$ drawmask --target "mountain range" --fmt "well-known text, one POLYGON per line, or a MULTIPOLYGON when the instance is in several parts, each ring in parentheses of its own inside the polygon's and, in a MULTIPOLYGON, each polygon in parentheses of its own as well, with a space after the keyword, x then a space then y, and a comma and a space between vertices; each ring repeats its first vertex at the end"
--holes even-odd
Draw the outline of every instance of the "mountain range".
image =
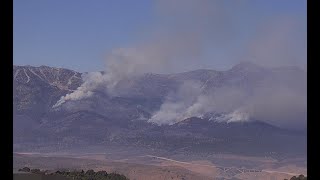
MULTIPOLYGON (((271 152, 282 154, 306 155, 306 135, 304 127, 298 130, 289 128, 261 119, 257 116, 244 121, 221 120, 221 117, 229 117, 221 111, 208 111, 207 107, 203 113, 191 114, 171 123, 159 123, 150 120, 164 105, 171 98, 170 102, 177 102, 194 96, 196 90, 196 97, 211 97, 214 92, 223 92, 232 89, 236 92, 247 92, 240 97, 245 98, 257 93, 252 90, 262 87, 282 85, 285 81, 285 87, 302 93, 306 92, 306 72, 296 67, 267 68, 246 62, 237 65, 226 71, 219 71, 203 69, 187 72, 172 74, 162 74, 146 73, 141 75, 123 79, 117 83, 113 95, 109 94, 103 87, 95 89, 92 96, 80 100, 68 101, 57 108, 53 107, 61 97, 76 91, 83 84, 86 73, 81 73, 67 69, 44 66, 37 67, 29 66, 13 66, 13 100, 14 150, 20 151, 27 150, 38 150, 45 146, 53 151, 57 149, 66 149, 76 147, 84 147, 98 145, 103 147, 112 146, 130 146, 149 149, 161 149, 168 152, 176 152, 204 154, 217 153, 228 153, 258 155, 264 155, 271 152)), ((215 93, 216 101, 223 103, 224 110, 233 108, 234 98, 228 104, 227 97, 215 93)))

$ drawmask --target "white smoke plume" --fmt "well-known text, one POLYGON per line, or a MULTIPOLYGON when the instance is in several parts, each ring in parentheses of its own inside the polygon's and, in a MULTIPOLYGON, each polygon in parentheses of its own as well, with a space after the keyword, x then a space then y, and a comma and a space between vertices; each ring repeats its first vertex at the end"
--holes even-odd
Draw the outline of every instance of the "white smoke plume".
POLYGON ((192 117, 201 117, 207 113, 217 112, 220 113, 230 113, 231 111, 230 117, 226 116, 222 121, 234 121, 238 120, 240 121, 244 121, 248 120, 247 113, 241 112, 236 109, 243 105, 243 103, 245 100, 245 93, 241 89, 233 88, 222 87, 215 90, 215 91, 208 94, 204 94, 201 89, 202 85, 196 82, 189 81, 180 86, 178 91, 168 96, 165 102, 161 105, 160 110, 153 114, 149 121, 160 125, 165 124, 173 124, 181 121, 187 118, 192 117))
MULTIPOLYGON (((79 100, 92 96, 97 89, 103 89, 109 96, 116 96, 118 92, 117 86, 120 82, 149 72, 158 73, 166 73, 186 71, 206 67, 212 68, 212 62, 222 62, 226 64, 235 64, 243 60, 249 60, 261 65, 276 67, 282 65, 305 65, 306 60, 305 25, 293 16, 285 14, 280 14, 254 22, 250 17, 241 20, 240 26, 237 17, 234 16, 235 12, 240 14, 253 12, 245 1, 237 1, 230 3, 223 1, 203 0, 199 1, 191 0, 157 0, 155 12, 158 16, 147 34, 141 36, 141 41, 124 48, 117 48, 108 53, 106 63, 105 73, 90 73, 86 76, 82 85, 74 92, 62 97, 53 107, 57 107, 68 101, 79 100), (223 59, 218 59, 213 55, 207 57, 210 51, 216 52, 223 48, 227 56, 223 59), (245 41, 240 40, 244 33, 247 37, 245 41), (247 34, 248 29, 253 33, 247 34), (250 24, 249 27, 243 24, 250 24)), ((202 94, 199 82, 187 82, 182 85, 177 92, 173 92, 166 97, 166 101, 161 105, 160 110, 154 113, 149 122, 160 124, 173 124, 191 116, 200 117, 207 113, 216 112, 225 114, 218 121, 246 121, 250 119, 258 119, 282 126, 296 126, 306 119, 306 91, 300 92, 299 88, 307 86, 303 84, 290 88, 278 85, 290 81, 295 81, 295 76, 276 83, 270 81, 260 88, 253 89, 250 95, 242 89, 222 87, 217 89, 212 93, 202 94)))
POLYGON ((180 90, 175 93, 170 95, 162 105, 159 111, 155 112, 148 122, 150 122, 161 125, 166 124, 173 124, 184 120, 190 117, 197 117, 202 118, 207 114, 213 113, 218 114, 213 120, 220 122, 243 122, 253 120, 263 121, 280 127, 301 128, 306 128, 307 114, 307 103, 306 80, 305 72, 302 74, 297 75, 305 79, 298 79, 293 73, 291 77, 282 78, 282 75, 276 76, 277 80, 273 79, 268 79, 250 87, 251 91, 249 92, 245 89, 234 86, 224 86, 217 88, 210 92, 205 94, 199 91, 201 86, 196 83, 188 83, 183 85, 180 90), (178 99, 170 98, 172 97, 179 97, 178 99), (190 93, 185 93, 186 91, 190 93))
POLYGON ((166 101, 161 105, 160 110, 153 115, 148 121, 151 122, 158 124, 173 124, 177 122, 181 121, 189 117, 197 115, 201 115, 201 111, 203 108, 203 103, 197 104, 197 103, 201 98, 201 93, 200 84, 194 82, 188 81, 183 83, 177 91, 170 94, 166 97, 166 101), (199 104, 201 107, 198 108, 199 104))
POLYGON ((84 81, 84 83, 73 92, 64 96, 61 97, 53 107, 53 108, 57 108, 58 107, 67 101, 78 100, 82 100, 80 99, 91 97, 93 94, 93 90, 95 90, 99 85, 103 84, 104 79, 103 75, 99 72, 92 72, 87 74, 86 74, 82 77, 84 81))
MULTIPOLYGON (((77 89, 76 91, 61 98, 53 107, 57 107, 69 100, 78 100, 89 97, 93 94, 92 90, 100 85, 104 86, 109 95, 116 95, 117 93, 114 89, 121 80, 134 77, 149 72, 173 72, 198 63, 208 38, 215 34, 215 38, 221 38, 225 35, 218 34, 216 30, 212 29, 213 25, 220 26, 221 22, 219 18, 212 19, 212 17, 218 17, 221 12, 215 5, 214 11, 206 7, 213 2, 206 0, 198 4, 192 1, 158 1, 157 11, 159 14, 158 24, 161 26, 151 27, 152 34, 146 38, 142 38, 147 40, 136 43, 133 47, 123 48, 117 48, 111 51, 107 56, 105 74, 87 78, 82 86, 77 89), (183 6, 178 8, 177 11, 170 9, 173 5, 179 6, 180 2, 183 6), (189 13, 184 10, 191 10, 189 13)), ((219 27, 219 31, 223 32, 219 27)))

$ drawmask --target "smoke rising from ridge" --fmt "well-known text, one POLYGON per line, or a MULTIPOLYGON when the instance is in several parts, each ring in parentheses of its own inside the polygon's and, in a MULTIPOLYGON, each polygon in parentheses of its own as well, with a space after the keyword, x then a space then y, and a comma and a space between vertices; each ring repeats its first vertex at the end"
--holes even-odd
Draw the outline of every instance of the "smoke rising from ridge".
MULTIPOLYGON (((289 77, 283 78, 283 74, 269 75, 267 74, 256 82, 252 84, 252 80, 244 87, 233 85, 224 85, 219 87, 209 88, 209 93, 199 92, 201 85, 198 83, 187 83, 180 87, 181 89, 174 94, 170 94, 161 106, 159 111, 155 112, 149 121, 160 125, 167 124, 173 124, 190 117, 208 118, 218 122, 243 122, 253 120, 263 121, 280 127, 299 128, 306 128, 307 114, 306 72, 293 71, 289 77), (290 83, 289 78, 294 81, 290 83), (180 97, 178 100, 173 97, 180 97), (186 95, 185 91, 189 92, 186 95), (190 89, 194 89, 192 92, 190 89)), ((240 80, 241 83, 247 83, 246 78, 240 80)), ((268 69, 268 73, 272 72, 272 69, 268 69)), ((285 71, 285 68, 277 71, 285 71)), ((235 76, 231 78, 237 78, 235 76)))
MULTIPOLYGON (((114 94, 113 88, 116 86, 119 81, 126 78, 140 75, 149 72, 166 72, 169 70, 177 70, 177 67, 182 66, 186 66, 195 62, 200 59, 208 37, 213 34, 217 37, 222 37, 216 33, 208 32, 208 27, 212 27, 212 23, 221 24, 219 18, 215 18, 215 21, 211 22, 211 17, 218 17, 218 8, 215 8, 215 11, 210 11, 213 9, 207 8, 201 11, 202 7, 214 3, 211 1, 204 1, 198 4, 192 1, 158 1, 156 10, 159 15, 157 20, 161 27, 152 27, 151 29, 153 33, 144 41, 136 43, 134 47, 122 48, 117 48, 113 50, 107 55, 106 72, 103 76, 98 78, 100 80, 96 83, 104 83, 109 93, 114 94), (177 11, 169 8, 175 5, 178 7, 177 11), (181 7, 178 5, 181 3, 186 6, 181 7)), ((54 107, 59 106, 67 100, 79 100, 83 98, 90 97, 91 93, 87 93, 92 91, 87 88, 87 84, 96 84, 93 78, 87 78, 87 81, 77 91, 62 97, 54 107)))
MULTIPOLYGON (((79 100, 93 96, 95 89, 101 89, 111 96, 117 96, 118 92, 116 88, 120 81, 140 76, 146 73, 167 73, 183 71, 206 67, 210 67, 208 62, 215 62, 224 61, 230 64, 236 64, 241 61, 248 60, 260 65, 271 67, 294 65, 300 66, 306 59, 304 25, 294 16, 286 14, 279 14, 256 21, 251 15, 248 19, 241 19, 242 23, 238 23, 238 19, 229 12, 233 11, 239 13, 252 12, 246 1, 230 3, 223 1, 204 0, 200 1, 188 0, 163 0, 156 3, 155 10, 157 16, 155 25, 149 28, 151 33, 144 36, 140 42, 135 43, 130 47, 114 48, 107 56, 105 73, 90 73, 86 76, 82 85, 74 92, 62 97, 53 107, 57 107, 68 101, 79 100), (211 56, 210 51, 217 52, 224 48, 222 54, 230 55, 225 59, 217 59, 214 52, 211 56), (243 34, 247 34, 246 40, 242 40, 243 34), (301 39, 300 43, 296 43, 295 39, 301 39), (252 23, 250 26, 243 25, 252 23)), ((149 121, 158 124, 172 124, 193 116, 200 117, 207 113, 216 112, 226 114, 217 121, 246 121, 250 119, 257 119, 281 126, 297 126, 306 120, 306 91, 300 91, 301 86, 306 86, 303 79, 301 84, 295 84, 292 88, 288 82, 295 81, 295 76, 275 82, 271 80, 263 83, 263 88, 252 87, 251 92, 241 88, 233 87, 221 87, 214 89, 214 92, 204 93, 200 89, 204 85, 198 82, 184 82, 176 92, 169 93, 159 110, 153 114, 149 121)))

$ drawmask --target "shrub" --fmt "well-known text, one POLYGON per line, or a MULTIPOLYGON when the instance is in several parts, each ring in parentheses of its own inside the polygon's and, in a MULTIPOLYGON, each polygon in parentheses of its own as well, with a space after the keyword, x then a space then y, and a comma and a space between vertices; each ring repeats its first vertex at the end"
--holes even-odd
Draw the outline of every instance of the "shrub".
POLYGON ((31 169, 30 172, 32 173, 39 174, 41 172, 40 169, 31 169))
MULTIPOLYGON (((95 171, 91 169, 84 172, 83 170, 79 171, 59 170, 52 174, 55 175, 59 175, 76 180, 130 180, 125 176, 114 172, 109 174, 105 171, 101 171, 95 172, 95 171)), ((30 170, 30 169, 26 167, 22 169, 19 169, 19 171, 23 171, 27 172, 31 171, 31 173, 33 173, 37 174, 46 172, 48 171, 40 171, 40 169, 34 169, 30 170)))
POLYGON ((90 169, 91 170, 87 170, 85 174, 88 175, 94 175, 95 174, 94 170, 90 169))
POLYGON ((26 172, 30 172, 30 168, 26 167, 23 168, 18 170, 19 171, 26 172))
MULTIPOLYGON (((289 179, 291 180, 307 180, 307 176, 306 178, 305 176, 301 174, 302 175, 297 176, 299 177, 294 176, 289 179)), ((283 180, 288 180, 286 179, 285 179, 283 180)))

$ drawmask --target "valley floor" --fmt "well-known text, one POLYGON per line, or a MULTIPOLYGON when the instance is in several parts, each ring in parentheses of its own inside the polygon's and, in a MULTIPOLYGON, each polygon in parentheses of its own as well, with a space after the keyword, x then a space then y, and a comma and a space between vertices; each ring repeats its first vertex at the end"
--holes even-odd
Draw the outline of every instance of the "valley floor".
POLYGON ((14 160, 14 170, 27 166, 29 167, 43 169, 52 169, 52 170, 65 168, 72 169, 85 169, 104 170, 108 172, 117 172, 123 174, 131 179, 144 180, 155 180, 178 179, 182 180, 193 179, 202 180, 221 178, 247 179, 258 180, 267 179, 282 180, 286 178, 289 179, 294 175, 302 174, 307 175, 307 170, 308 169, 291 164, 282 165, 276 168, 275 169, 277 162, 270 160, 267 161, 262 158, 237 156, 233 155, 221 155, 220 158, 226 161, 233 159, 251 159, 253 161, 259 161, 261 165, 254 168, 235 167, 233 166, 228 167, 219 165, 205 160, 197 160, 187 161, 175 159, 171 157, 165 157, 152 155, 148 154, 123 157, 117 156, 113 157, 112 154, 104 153, 45 153, 23 152, 16 152, 13 154, 14 160))

